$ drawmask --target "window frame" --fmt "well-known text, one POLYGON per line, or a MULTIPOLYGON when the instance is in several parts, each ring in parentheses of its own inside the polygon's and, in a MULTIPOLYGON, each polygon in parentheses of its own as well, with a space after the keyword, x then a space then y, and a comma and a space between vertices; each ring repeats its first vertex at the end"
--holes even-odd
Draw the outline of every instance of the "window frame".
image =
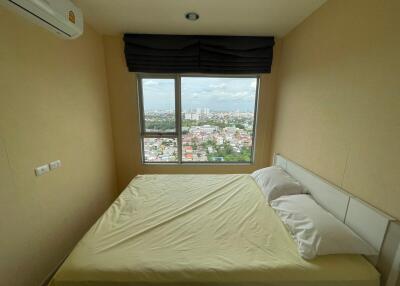
POLYGON ((223 74, 225 75, 216 74, 176 73, 136 73, 139 116, 139 131, 141 150, 141 165, 195 165, 199 166, 214 165, 253 165, 255 161, 255 154, 257 133, 256 131, 258 123, 258 108, 260 89, 260 84, 261 74, 223 74), (181 81, 182 77, 199 77, 232 78, 256 78, 256 89, 254 109, 251 155, 249 162, 218 161, 219 162, 201 161, 182 161, 182 133, 181 122, 182 118, 181 107, 181 81), (146 132, 145 125, 143 91, 142 79, 174 79, 175 95, 175 132, 146 132), (177 140, 177 151, 178 157, 176 161, 166 162, 161 161, 157 162, 145 162, 144 142, 144 138, 171 138, 177 140))

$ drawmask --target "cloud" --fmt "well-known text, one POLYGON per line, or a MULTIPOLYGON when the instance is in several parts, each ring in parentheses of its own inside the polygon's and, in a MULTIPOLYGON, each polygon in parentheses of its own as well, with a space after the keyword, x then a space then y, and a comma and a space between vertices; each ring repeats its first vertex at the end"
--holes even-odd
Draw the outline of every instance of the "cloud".
POLYGON ((160 82, 158 80, 148 79, 144 79, 142 83, 144 84, 142 85, 148 87, 153 86, 158 86, 160 82))
MULTIPOLYGON (((213 110, 217 110, 232 111, 237 110, 248 111, 254 109, 257 80, 254 78, 230 78, 208 77, 182 77, 181 87, 182 89, 182 110, 201 107, 207 107, 213 110)), ((174 83, 172 79, 147 79, 143 84, 145 109, 169 109, 174 101, 174 83)))
POLYGON ((214 84, 212 84, 210 86, 210 88, 217 89, 225 88, 226 87, 226 83, 222 82, 214 84))

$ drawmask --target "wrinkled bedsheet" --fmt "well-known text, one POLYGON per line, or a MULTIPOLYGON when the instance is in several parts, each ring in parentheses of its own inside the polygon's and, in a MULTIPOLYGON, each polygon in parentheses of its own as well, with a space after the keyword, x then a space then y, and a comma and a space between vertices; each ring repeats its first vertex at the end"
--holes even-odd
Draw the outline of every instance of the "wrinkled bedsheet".
POLYGON ((87 286, 154 285, 281 285, 306 285, 379 286, 379 274, 366 259, 358 255, 333 255, 321 257, 311 261, 303 260, 299 255, 294 242, 279 219, 267 204, 260 190, 250 175, 240 175, 140 175, 135 177, 119 197, 84 236, 50 282, 50 286, 72 286, 83 285, 87 286))

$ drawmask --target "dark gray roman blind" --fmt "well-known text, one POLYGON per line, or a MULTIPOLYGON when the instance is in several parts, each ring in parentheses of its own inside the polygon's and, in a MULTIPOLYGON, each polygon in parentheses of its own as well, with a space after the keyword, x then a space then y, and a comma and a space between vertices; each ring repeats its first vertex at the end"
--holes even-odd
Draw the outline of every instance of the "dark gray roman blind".
POLYGON ((226 36, 195 36, 173 35, 128 34, 124 35, 126 61, 129 71, 134 72, 167 73, 183 73, 187 72, 194 73, 237 74, 256 73, 270 73, 273 55, 274 37, 226 36))

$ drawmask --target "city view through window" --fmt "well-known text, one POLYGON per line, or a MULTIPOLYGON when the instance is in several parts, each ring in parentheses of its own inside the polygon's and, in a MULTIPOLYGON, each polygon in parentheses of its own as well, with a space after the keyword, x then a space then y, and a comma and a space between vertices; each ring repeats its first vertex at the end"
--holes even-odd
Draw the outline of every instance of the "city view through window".
POLYGON ((230 78, 214 77, 182 77, 177 79, 173 78, 141 78, 144 128, 143 149, 145 162, 207 162, 211 163, 252 162, 253 140, 257 87, 257 77, 234 77, 230 78), (175 87, 176 80, 180 80, 180 88, 181 92, 178 96, 181 112, 180 116, 176 116, 175 87), (181 127, 181 137, 178 139, 178 126, 177 117, 181 127))

